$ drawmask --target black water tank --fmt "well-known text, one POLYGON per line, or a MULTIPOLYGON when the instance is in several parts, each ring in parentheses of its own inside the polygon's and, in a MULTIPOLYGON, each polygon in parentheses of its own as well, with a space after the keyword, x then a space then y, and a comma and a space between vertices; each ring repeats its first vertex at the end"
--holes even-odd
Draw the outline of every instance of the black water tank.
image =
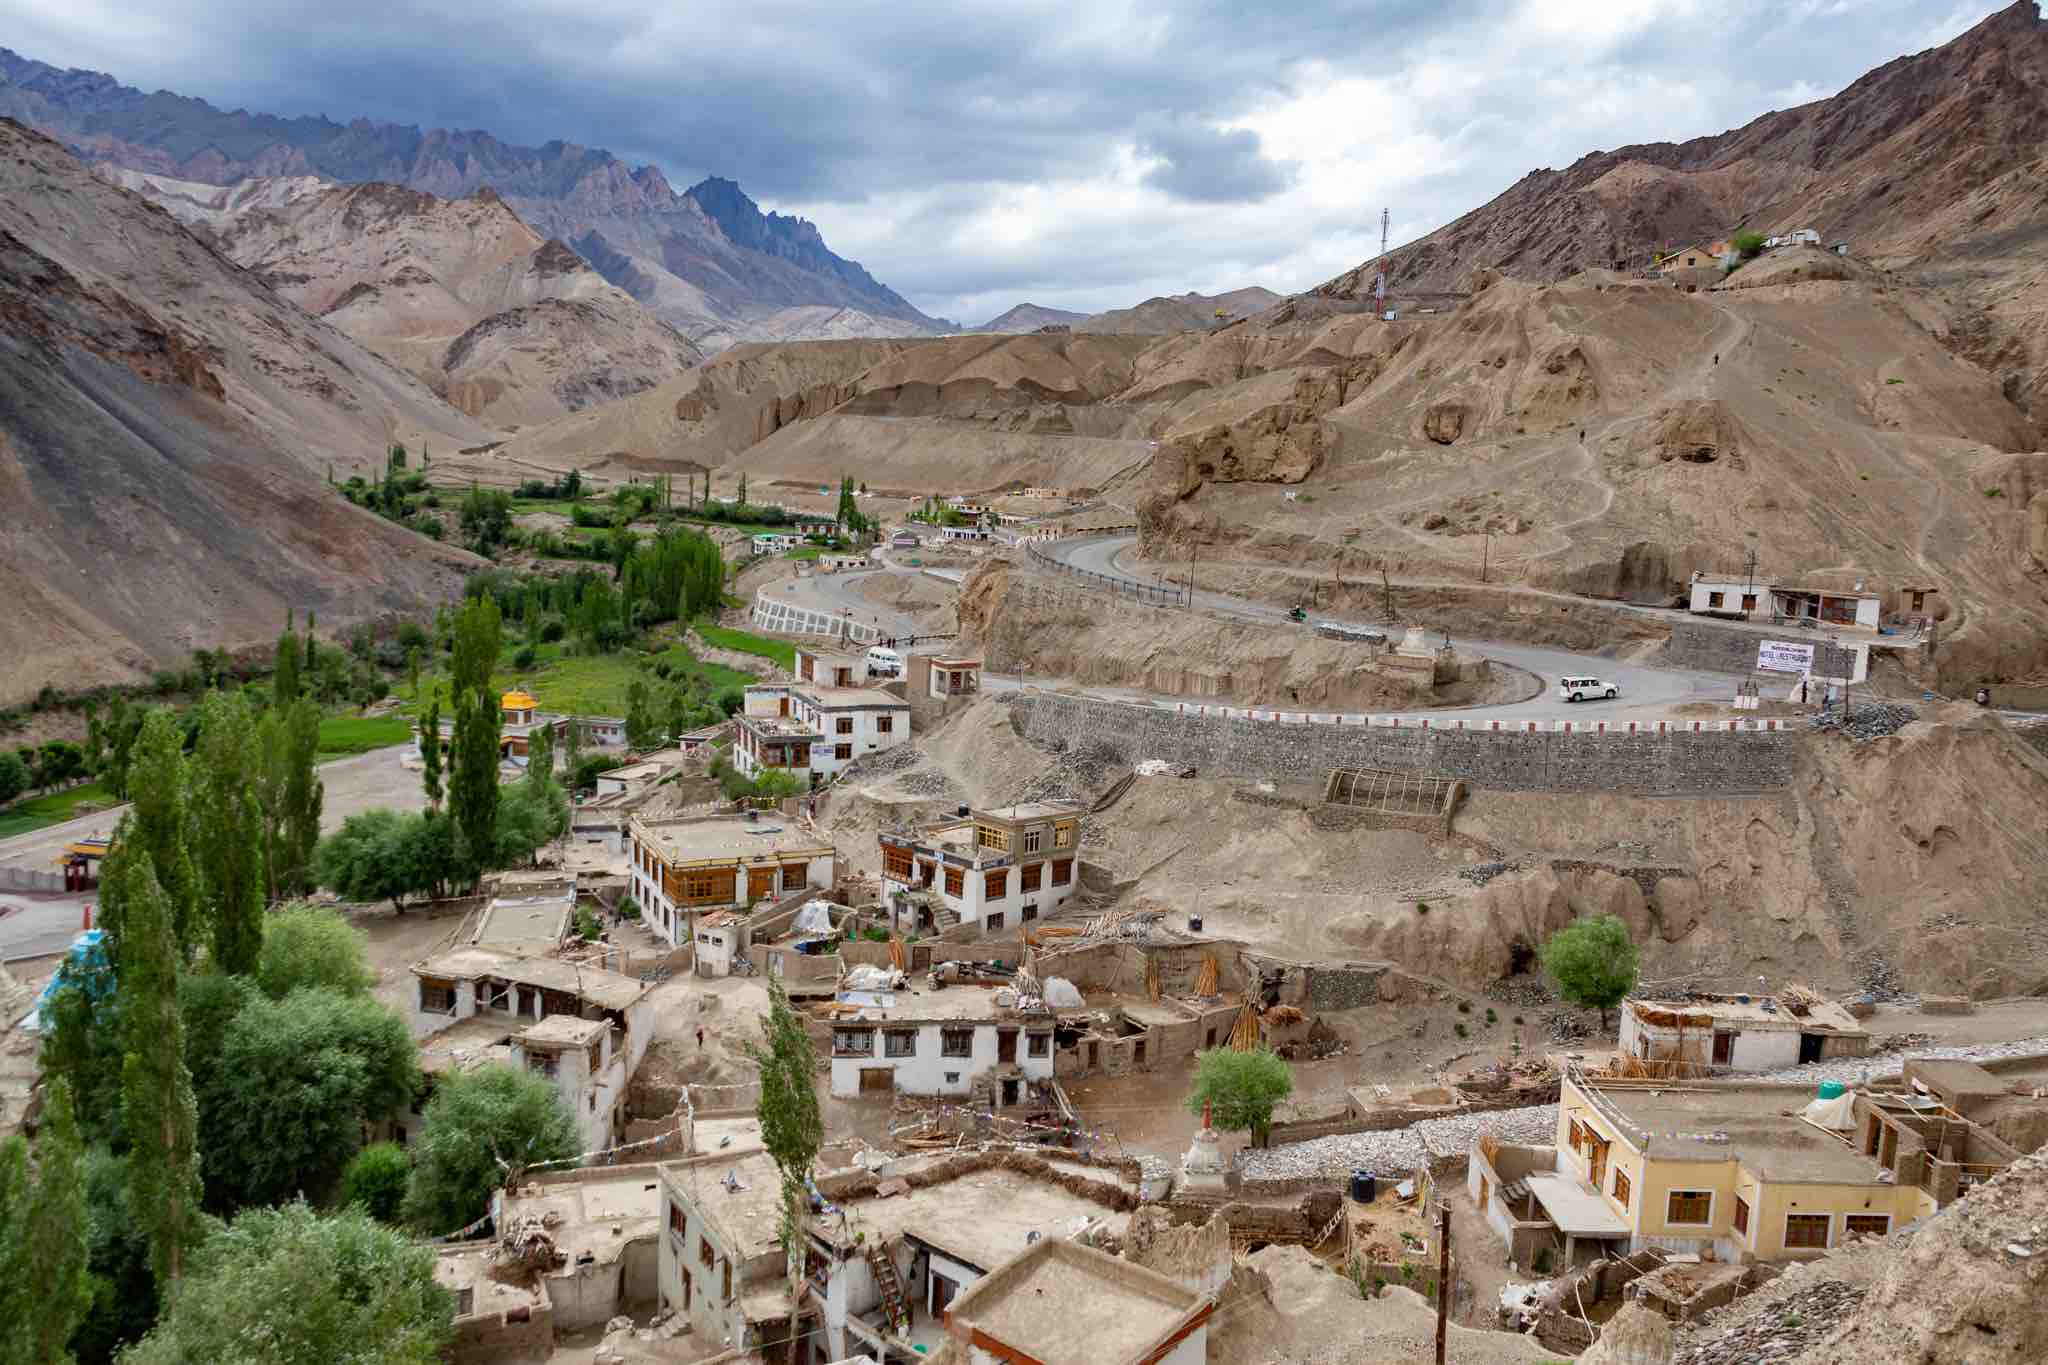
POLYGON ((1377 1192, 1376 1176, 1364 1171, 1353 1171, 1350 1183, 1350 1196, 1353 1201, 1364 1204, 1369 1204, 1375 1201, 1377 1192))
POLYGON ((1203 931, 1203 921, 1201 917, 1191 915, 1188 920, 1188 928, 1190 932, 1199 933, 1203 931))
POLYGON ((956 811, 958 817, 967 817, 970 813, 970 808, 968 804, 962 803, 957 806, 956 811))

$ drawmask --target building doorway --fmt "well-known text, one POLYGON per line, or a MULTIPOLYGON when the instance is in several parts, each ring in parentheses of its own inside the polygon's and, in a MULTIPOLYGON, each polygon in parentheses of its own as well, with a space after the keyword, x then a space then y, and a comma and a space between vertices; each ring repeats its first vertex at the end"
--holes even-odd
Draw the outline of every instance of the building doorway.
POLYGON ((893 1089, 893 1068, 885 1067, 866 1067, 859 1070, 859 1090, 861 1094, 888 1093, 893 1089))
POLYGON ((1803 1065, 1821 1060, 1824 1052, 1825 1036, 1819 1034, 1801 1033, 1799 1045, 1799 1063, 1803 1065))
POLYGON ((1712 1053, 1712 1064, 1724 1066, 1732 1065, 1732 1050, 1735 1035, 1731 1032, 1718 1031, 1713 1034, 1712 1053))
POLYGON ((998 1063, 1004 1065, 1016 1064, 1018 1031, 1011 1029, 1003 1029, 998 1031, 998 1063))

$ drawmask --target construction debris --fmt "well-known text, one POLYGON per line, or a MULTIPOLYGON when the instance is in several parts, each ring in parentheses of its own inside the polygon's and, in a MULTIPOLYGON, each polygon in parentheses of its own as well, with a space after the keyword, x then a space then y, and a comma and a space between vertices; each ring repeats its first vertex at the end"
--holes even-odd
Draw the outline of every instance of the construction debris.
POLYGON ((1842 733, 1854 740, 1862 741, 1892 735, 1919 718, 1917 709, 1910 705, 1898 703, 1866 703, 1855 707, 1831 708, 1811 718, 1809 723, 1812 730, 1842 733))

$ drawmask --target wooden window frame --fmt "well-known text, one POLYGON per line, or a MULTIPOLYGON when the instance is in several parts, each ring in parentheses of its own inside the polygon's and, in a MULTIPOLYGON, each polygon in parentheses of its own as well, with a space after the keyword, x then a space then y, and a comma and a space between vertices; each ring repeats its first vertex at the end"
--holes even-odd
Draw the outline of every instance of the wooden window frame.
POLYGON ((701 1266, 708 1268, 714 1266, 717 1258, 711 1243, 700 1235, 698 1245, 698 1257, 701 1266))
POLYGON ((1894 1221, 1892 1215, 1866 1212, 1847 1213, 1843 1217, 1842 1234, 1844 1238, 1851 1236, 1868 1236, 1889 1237, 1894 1221), (1881 1222, 1885 1225, 1881 1230, 1857 1229, 1851 1225, 1859 1221, 1867 1222, 1881 1222))
POLYGON ((1738 1193, 1734 1197, 1731 1226, 1736 1235, 1747 1240, 1750 1234, 1751 1212, 1751 1205, 1745 1197, 1738 1193))
POLYGON ((1020 869, 1020 892, 1027 893, 1038 891, 1041 887, 1045 865, 1042 861, 1023 865, 1020 869))
POLYGON ((893 734, 893 715, 887 714, 881 714, 876 717, 876 730, 878 734, 893 734))
POLYGON ((1057 823, 1053 827, 1053 848, 1058 849, 1065 849, 1073 847, 1075 830, 1075 822, 1071 820, 1057 823))
POLYGON ((1631 1204, 1632 1184, 1626 1171, 1616 1166, 1613 1172, 1612 1190, 1613 1196, 1623 1209, 1628 1209, 1631 1204))
POLYGON ((795 862, 786 862, 781 865, 781 881, 784 888, 800 887, 807 884, 808 872, 808 860, 795 862))
POLYGON ((874 1030, 870 1028, 836 1028, 833 1032, 833 1057, 863 1057, 870 1058, 874 1056, 874 1030))
POLYGON ((909 851, 887 846, 883 850, 883 875, 887 878, 907 883, 914 880, 914 861, 909 851))
POLYGON ((889 1029, 884 1031, 884 1056, 890 1058, 911 1058, 917 1056, 918 1029, 889 1029))
POLYGON ((1665 1221, 1668 1226, 1679 1227, 1711 1227, 1713 1223, 1715 1192, 1711 1190, 1691 1189, 1669 1189, 1667 1193, 1665 1221), (1677 1201, 1682 1198, 1688 1199, 1705 1198, 1705 1216, 1696 1219, 1676 1217, 1677 1201))
POLYGON ((1009 852, 1011 845, 1010 832, 1005 829, 977 822, 976 827, 976 840, 977 846, 1001 852, 1009 852))
POLYGON ((441 1015, 454 1015, 457 1010, 458 991, 455 982, 435 979, 421 978, 419 984, 419 1012, 441 1015))
POLYGON ((989 901, 1006 899, 1008 895, 1008 881, 1009 869, 1003 868, 984 873, 984 900, 989 901))
POLYGON ((1005 923, 1005 914, 999 911, 987 915, 984 920, 983 927, 985 931, 993 931, 1003 928, 1005 923))
POLYGON ((1073 858, 1054 860, 1052 866, 1052 885, 1056 887, 1070 885, 1073 879, 1073 858))
POLYGON ((1027 854, 1040 852, 1043 831, 1038 826, 1023 831, 1021 852, 1027 854))
POLYGON ((1788 1213, 1785 1218, 1782 1246, 1787 1250, 1827 1250, 1831 1248, 1833 1239, 1834 1219, 1832 1214, 1788 1213), (1811 1227, 1815 1218, 1822 1221, 1822 1241, 1818 1244, 1794 1239, 1793 1228, 1795 1221, 1800 1221, 1802 1227, 1811 1227))
POLYGON ((1050 1055, 1052 1039, 1052 1035, 1044 1032, 1027 1033, 1027 1056, 1035 1058, 1043 1058, 1050 1055))
POLYGON ((945 1027, 941 1029, 941 1058, 972 1059, 974 1029, 945 1027))
POLYGON ((835 717, 835 728, 834 733, 838 735, 851 735, 855 733, 854 718, 850 716, 835 717))
POLYGON ((964 896, 964 870, 949 864, 944 867, 944 891, 946 895, 957 899, 964 896))
POLYGON ((834 745, 834 757, 836 761, 847 761, 853 757, 853 745, 849 743, 839 743, 834 745))

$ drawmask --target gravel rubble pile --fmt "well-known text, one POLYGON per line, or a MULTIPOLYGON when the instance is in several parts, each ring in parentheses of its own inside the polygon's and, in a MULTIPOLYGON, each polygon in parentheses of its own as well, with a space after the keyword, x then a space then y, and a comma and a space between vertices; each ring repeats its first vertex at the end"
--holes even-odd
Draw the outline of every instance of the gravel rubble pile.
POLYGON ((1458 878, 1476 887, 1482 887, 1501 875, 1516 870, 1517 865, 1509 862, 1487 862, 1460 867, 1454 872, 1458 878))
POLYGON ((1911 705, 1896 703, 1869 703, 1845 709, 1830 709, 1812 717, 1809 723, 1812 730, 1840 732, 1856 740, 1865 740, 1891 735, 1918 719, 1918 710, 1911 705))
POLYGON ((1510 1143, 1540 1143, 1555 1137, 1557 1105, 1546 1105, 1521 1109, 1477 1112, 1426 1120, 1403 1129, 1331 1136, 1265 1149, 1246 1150, 1241 1159, 1243 1177, 1248 1180, 1341 1179, 1360 1169, 1380 1176, 1404 1178, 1432 1157, 1463 1154, 1480 1132, 1487 1131, 1510 1143))
POLYGON ((910 744, 882 750, 861 757, 847 768, 848 777, 866 779, 909 770, 925 762, 928 756, 923 746, 910 744))
POLYGON ((1090 803, 1129 766, 1123 754, 1112 746, 1095 740, 1076 747, 1063 744, 1052 750, 1052 762, 1044 772, 1028 780, 1002 804, 1017 804, 1046 800, 1060 800, 1090 803))
POLYGON ((893 785, 899 791, 915 795, 934 797, 956 796, 960 790, 957 784, 943 772, 936 769, 926 769, 907 773, 897 779, 893 785))
POLYGON ((1736 1325, 1716 1330, 1711 1313, 1674 1351, 1671 1365, 1774 1365, 1795 1360, 1829 1334, 1863 1302, 1865 1290, 1839 1281, 1819 1280, 1779 1297, 1768 1313, 1754 1315, 1736 1325))

